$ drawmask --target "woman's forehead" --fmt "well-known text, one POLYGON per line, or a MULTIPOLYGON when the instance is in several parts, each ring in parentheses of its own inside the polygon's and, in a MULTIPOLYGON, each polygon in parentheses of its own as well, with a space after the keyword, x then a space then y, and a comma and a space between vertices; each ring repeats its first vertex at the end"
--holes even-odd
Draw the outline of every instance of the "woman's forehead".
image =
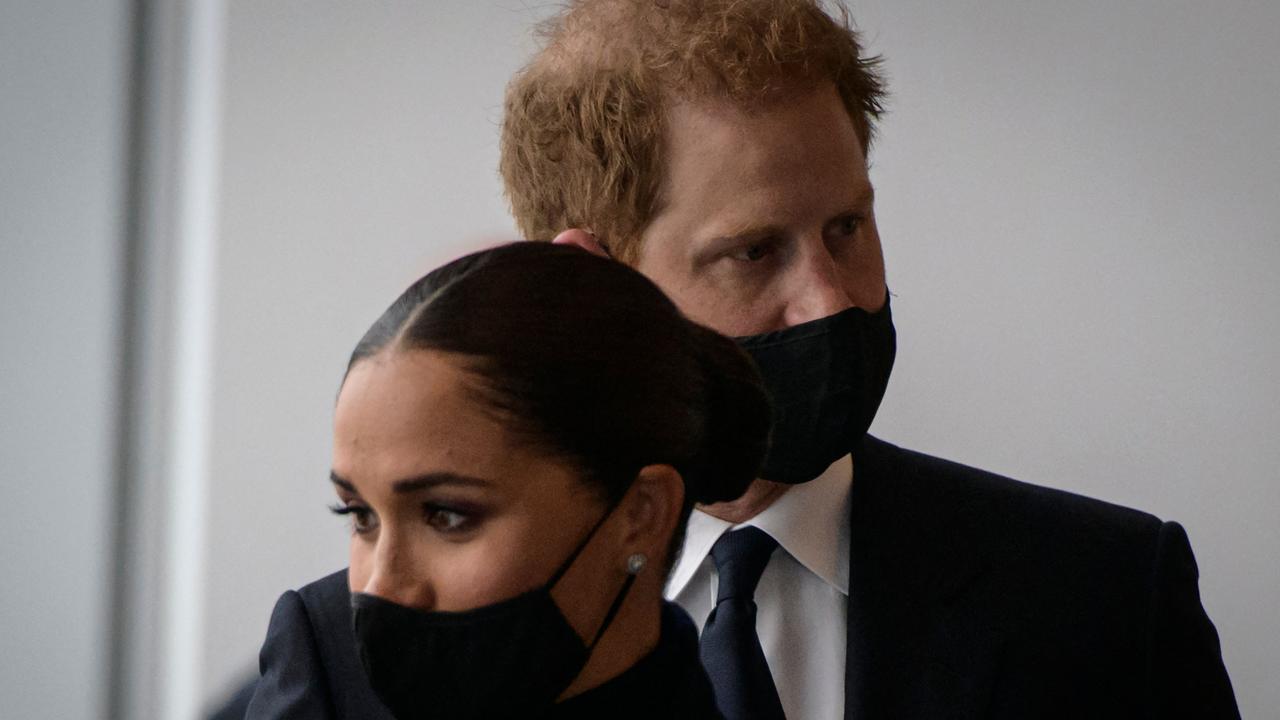
POLYGON ((491 481, 495 490, 521 491, 528 479, 570 474, 566 463, 552 459, 519 440, 497 414, 478 397, 475 378, 456 357, 442 352, 415 351, 383 353, 362 361, 352 368, 341 391, 334 415, 333 472, 358 486, 373 482, 386 488, 409 479, 448 475, 491 481))

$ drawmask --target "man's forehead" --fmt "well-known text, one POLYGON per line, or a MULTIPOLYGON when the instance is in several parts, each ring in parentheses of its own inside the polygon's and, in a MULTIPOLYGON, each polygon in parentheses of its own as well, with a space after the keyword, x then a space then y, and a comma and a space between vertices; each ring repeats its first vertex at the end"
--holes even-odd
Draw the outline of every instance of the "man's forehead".
POLYGON ((720 101, 705 103, 685 102, 673 108, 668 118, 664 188, 677 200, 676 193, 710 197, 730 193, 750 195, 758 191, 766 197, 750 198, 753 203, 767 202, 785 182, 827 195, 844 195, 843 202, 852 203, 867 199, 871 189, 861 145, 848 114, 834 92, 816 91, 795 104, 751 112, 720 101))
POLYGON ((744 103, 719 96, 680 99, 671 103, 664 114, 664 139, 668 163, 683 156, 701 156, 701 161, 735 160, 740 164, 766 157, 775 162, 798 154, 811 161, 815 153, 821 156, 829 155, 828 148, 836 144, 853 146, 855 156, 862 160, 865 170, 865 152, 853 120, 832 83, 824 83, 809 87, 803 92, 788 93, 786 102, 744 103))

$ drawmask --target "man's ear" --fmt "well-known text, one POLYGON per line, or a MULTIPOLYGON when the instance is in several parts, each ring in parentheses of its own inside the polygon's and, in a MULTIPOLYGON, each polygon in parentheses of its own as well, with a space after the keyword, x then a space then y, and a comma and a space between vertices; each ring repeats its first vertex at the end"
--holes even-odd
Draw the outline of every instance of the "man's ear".
POLYGON ((641 469, 620 506, 624 519, 623 542, 630 552, 645 554, 650 563, 661 563, 677 526, 684 500, 685 489, 683 479, 677 470, 670 465, 654 464, 641 469))
POLYGON ((572 228, 561 232, 553 238, 552 244, 563 244, 576 246, 598 256, 607 258, 611 257, 610 253, 593 233, 586 229, 572 228))

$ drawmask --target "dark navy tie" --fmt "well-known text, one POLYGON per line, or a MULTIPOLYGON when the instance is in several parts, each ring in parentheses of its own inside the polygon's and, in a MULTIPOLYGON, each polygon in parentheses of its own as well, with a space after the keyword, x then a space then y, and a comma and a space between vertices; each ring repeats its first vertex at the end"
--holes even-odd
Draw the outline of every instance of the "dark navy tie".
POLYGON ((752 597, 777 542, 760 529, 749 527, 723 534, 710 551, 720 577, 716 603, 705 624, 700 640, 700 657, 710 677, 719 709, 728 720, 773 720, 785 718, 779 697, 756 631, 757 606, 752 597))

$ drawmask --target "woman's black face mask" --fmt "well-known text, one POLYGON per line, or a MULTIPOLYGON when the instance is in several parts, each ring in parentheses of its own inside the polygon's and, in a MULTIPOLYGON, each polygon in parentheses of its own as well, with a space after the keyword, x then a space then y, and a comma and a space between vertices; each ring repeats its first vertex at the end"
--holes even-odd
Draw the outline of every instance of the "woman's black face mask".
POLYGON ((608 511, 545 585, 500 603, 461 612, 428 612, 406 607, 372 595, 353 592, 351 600, 357 649, 371 686, 398 720, 421 718, 485 718, 534 717, 551 706, 582 670, 595 646, 616 615, 636 576, 629 574, 590 644, 586 644, 564 617, 550 593, 613 510, 608 511))
POLYGON ((735 339, 741 347, 753 357, 774 403, 774 422, 769 451, 760 475, 766 479, 789 484, 804 483, 819 476, 833 462, 848 453, 869 428, 885 392, 896 352, 896 338, 887 293, 884 307, 875 314, 856 308, 774 332, 735 339))

